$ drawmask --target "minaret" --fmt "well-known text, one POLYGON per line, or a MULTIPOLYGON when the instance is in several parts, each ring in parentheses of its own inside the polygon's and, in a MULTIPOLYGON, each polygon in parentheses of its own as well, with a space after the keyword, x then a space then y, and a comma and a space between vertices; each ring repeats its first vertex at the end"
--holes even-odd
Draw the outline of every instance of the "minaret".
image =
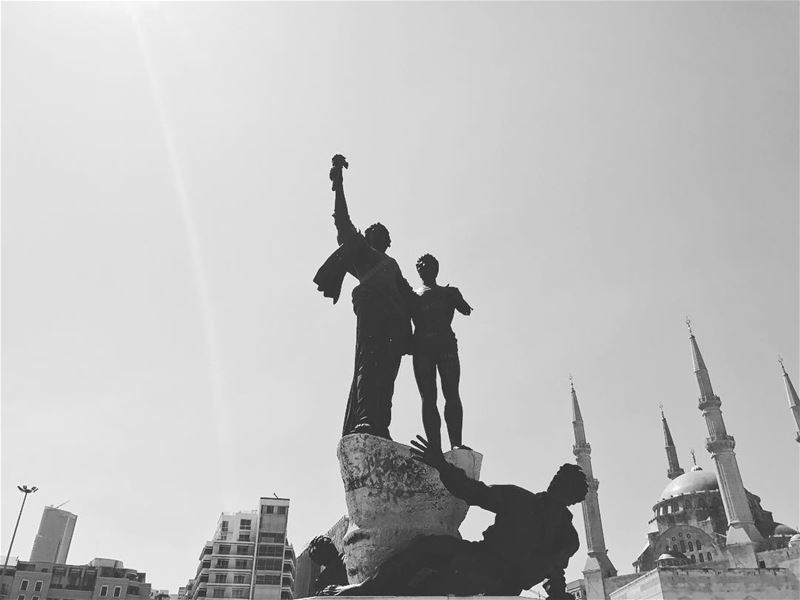
POLYGON ((735 439, 727 433, 720 408, 721 400, 713 391, 708 371, 692 331, 690 322, 687 318, 695 373, 700 390, 699 408, 704 416, 709 433, 706 443, 706 447, 714 461, 721 495, 728 523, 726 543, 736 566, 749 567, 758 567, 755 555, 756 546, 764 541, 755 526, 734 451, 735 439))
POLYGON ((798 395, 784 367, 783 359, 779 357, 779 362, 782 370, 788 397, 790 408, 792 412, 798 428, 795 439, 800 444, 800 400, 798 400, 798 395))
POLYGON ((680 475, 684 474, 684 470, 680 467, 674 442, 666 419, 663 411, 663 407, 661 407, 661 412, 662 424, 665 442, 665 447, 668 464, 668 470, 667 475, 670 480, 674 479, 680 475))
POLYGON ((587 477, 588 491, 585 499, 582 503, 587 549, 587 559, 583 572, 587 589, 587 599, 592 600, 596 598, 605 599, 605 595, 603 583, 604 578, 617 576, 617 572, 607 555, 604 538, 597 491, 599 484, 598 480, 593 477, 591 461, 591 446, 586 440, 584 426, 574 385, 570 376, 573 416, 573 425, 575 441, 573 452, 576 457, 576 461, 587 477))

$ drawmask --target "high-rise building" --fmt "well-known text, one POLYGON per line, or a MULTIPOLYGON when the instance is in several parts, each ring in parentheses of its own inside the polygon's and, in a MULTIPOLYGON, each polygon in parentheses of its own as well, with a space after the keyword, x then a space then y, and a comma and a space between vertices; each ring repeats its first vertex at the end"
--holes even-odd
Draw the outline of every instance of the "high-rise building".
POLYGON ((30 557, 30 562, 48 562, 60 564, 66 564, 69 550, 77 518, 77 515, 61 509, 48 506, 44 508, 38 532, 35 539, 30 557))
POLYGON ((293 548, 286 539, 289 499, 262 497, 257 510, 233 513, 223 513, 220 517, 212 540, 206 542, 202 549, 196 574, 186 587, 186 599, 216 598, 258 600, 293 600, 295 568, 295 557, 293 548))

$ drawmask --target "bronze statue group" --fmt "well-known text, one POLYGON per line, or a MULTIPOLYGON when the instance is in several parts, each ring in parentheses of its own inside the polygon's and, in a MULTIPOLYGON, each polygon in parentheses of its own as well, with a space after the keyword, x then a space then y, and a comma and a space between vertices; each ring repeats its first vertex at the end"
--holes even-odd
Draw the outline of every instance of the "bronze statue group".
POLYGON ((413 291, 395 260, 385 253, 392 243, 387 228, 378 222, 361 233, 351 222, 344 192, 342 170, 349 166, 343 155, 335 155, 329 175, 335 195, 334 220, 339 246, 313 278, 319 289, 336 304, 346 272, 360 280, 351 294, 357 321, 355 361, 342 435, 369 434, 389 439, 392 396, 402 356, 410 353, 421 401, 424 435, 411 442, 413 457, 437 470, 445 487, 458 498, 497 514, 493 525, 483 532, 483 541, 473 542, 442 535, 421 536, 382 564, 374 575, 362 583, 348 586, 341 556, 327 537, 316 537, 309 548, 312 560, 326 566, 316 583, 316 592, 348 596, 427 595, 517 595, 542 581, 550 599, 572 599, 565 591, 564 569, 579 545, 568 506, 581 502, 588 490, 584 473, 576 464, 563 464, 544 492, 534 493, 513 485, 488 485, 469 479, 463 471, 444 460, 441 445, 441 421, 437 406, 437 371, 445 400, 444 413, 451 448, 464 448, 462 437, 463 410, 459 392, 460 366, 457 341, 451 325, 455 310, 466 316, 473 311, 456 287, 437 285, 438 260, 426 253, 415 264, 423 285, 413 291))

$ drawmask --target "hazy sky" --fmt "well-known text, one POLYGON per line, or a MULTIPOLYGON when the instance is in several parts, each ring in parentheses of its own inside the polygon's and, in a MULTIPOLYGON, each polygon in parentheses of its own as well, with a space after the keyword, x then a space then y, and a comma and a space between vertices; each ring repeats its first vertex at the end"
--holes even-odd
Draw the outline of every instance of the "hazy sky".
MULTIPOLYGON (((378 219, 391 229, 394 256, 413 286, 415 258, 430 251, 441 261, 440 282, 459 286, 475 313, 453 324, 460 341, 465 442, 484 454, 483 480, 543 490, 558 465, 573 458, 568 374, 574 374, 596 474, 609 557, 623 574, 644 547, 653 505, 668 482, 658 406, 663 403, 685 470, 693 447, 703 468, 711 470, 684 320, 690 314, 735 447, 744 481, 779 521, 798 527, 798 447, 778 365, 779 352, 798 385, 798 3, 631 3, 3 3, 2 7, 2 554, 7 550, 24 483, 41 487, 28 503, 12 554, 28 558, 44 504, 61 504, 79 515, 69 562, 110 556, 147 573, 152 586, 176 591, 192 574, 221 511, 255 509, 260 495, 291 497, 289 534, 298 552, 346 511, 336 452, 352 370, 355 322, 347 284, 336 307, 318 293, 310 279, 335 246, 328 168, 336 151, 351 160, 345 183, 354 223, 363 228, 378 219)), ((397 377, 392 434, 402 442, 421 432, 420 404, 408 358, 397 377)), ((461 531, 474 540, 494 516, 473 508, 461 531)), ((567 579, 579 578, 586 547, 571 561, 567 579)), ((585 541, 579 508, 574 522, 585 541)))

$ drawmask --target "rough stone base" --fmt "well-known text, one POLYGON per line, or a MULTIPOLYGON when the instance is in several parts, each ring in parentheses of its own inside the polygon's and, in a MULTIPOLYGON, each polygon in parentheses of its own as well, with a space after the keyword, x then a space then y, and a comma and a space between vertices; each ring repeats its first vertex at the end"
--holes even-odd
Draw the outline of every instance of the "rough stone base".
MULTIPOLYGON (((359 583, 368 578, 385 559, 405 547, 418 535, 449 535, 460 538, 458 528, 465 518, 468 508, 467 504, 451 495, 443 486, 436 471, 412 458, 409 446, 367 434, 352 434, 341 438, 338 453, 350 523, 343 541, 343 553, 350 583, 359 583)), ((482 455, 470 450, 461 449, 444 453, 447 461, 465 470, 468 476, 474 479, 479 478, 482 455)))

